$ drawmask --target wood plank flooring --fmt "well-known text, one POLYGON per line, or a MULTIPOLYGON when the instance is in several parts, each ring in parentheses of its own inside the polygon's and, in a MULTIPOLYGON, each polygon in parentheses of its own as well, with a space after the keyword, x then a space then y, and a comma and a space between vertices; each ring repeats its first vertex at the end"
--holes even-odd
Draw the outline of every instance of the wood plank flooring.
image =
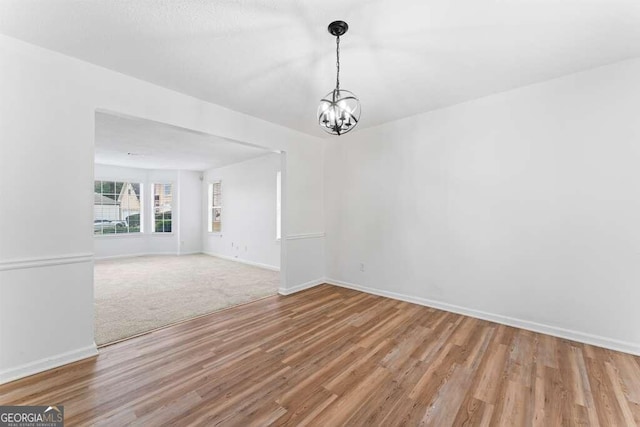
POLYGON ((538 426, 577 425, 630 426, 640 423, 640 358, 608 350, 394 300, 327 285, 323 285, 288 297, 275 296, 200 318, 102 349, 100 356, 0 386, 0 404, 64 404, 66 425, 171 425, 175 426, 198 425, 260 426, 264 425, 369 426, 423 425, 538 426))

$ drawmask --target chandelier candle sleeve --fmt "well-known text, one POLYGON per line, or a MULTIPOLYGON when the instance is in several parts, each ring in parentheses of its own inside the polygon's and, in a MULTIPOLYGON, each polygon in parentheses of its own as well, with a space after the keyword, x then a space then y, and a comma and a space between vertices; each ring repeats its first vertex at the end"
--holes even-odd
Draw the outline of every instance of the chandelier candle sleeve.
POLYGON ((357 97, 352 92, 340 88, 340 82, 339 78, 340 68, 340 36, 345 34, 348 29, 348 25, 343 21, 333 21, 328 28, 329 32, 336 37, 336 86, 334 90, 330 92, 321 99, 318 109, 318 123, 322 129, 331 134, 336 135, 341 135, 348 132, 356 126, 360 117, 360 103, 357 97))

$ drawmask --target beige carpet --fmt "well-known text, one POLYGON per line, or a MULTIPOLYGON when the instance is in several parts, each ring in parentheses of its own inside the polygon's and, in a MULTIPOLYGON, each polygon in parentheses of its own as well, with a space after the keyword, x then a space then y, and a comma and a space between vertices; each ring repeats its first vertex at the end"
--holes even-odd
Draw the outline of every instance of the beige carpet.
POLYGON ((149 256, 112 260, 95 261, 95 335, 97 344, 101 345, 224 308, 275 294, 279 286, 279 272, 272 271, 202 254, 181 256, 149 256))

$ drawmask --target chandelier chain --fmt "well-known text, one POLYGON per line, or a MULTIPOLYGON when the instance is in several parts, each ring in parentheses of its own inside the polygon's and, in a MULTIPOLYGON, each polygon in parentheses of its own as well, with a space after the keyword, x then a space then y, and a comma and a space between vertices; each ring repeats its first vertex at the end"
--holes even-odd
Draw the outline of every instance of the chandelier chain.
POLYGON ((339 55, 340 51, 340 36, 336 36, 336 66, 337 70, 336 81, 336 90, 339 91, 340 87, 340 82, 339 78, 340 70, 340 59, 339 55))

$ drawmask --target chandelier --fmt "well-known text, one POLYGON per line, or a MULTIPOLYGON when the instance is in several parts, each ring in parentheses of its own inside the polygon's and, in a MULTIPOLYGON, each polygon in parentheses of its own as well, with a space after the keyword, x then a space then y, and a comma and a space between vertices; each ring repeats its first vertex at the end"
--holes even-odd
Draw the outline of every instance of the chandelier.
POLYGON ((339 78, 340 70, 340 36, 344 35, 348 29, 347 23, 343 21, 335 21, 328 25, 329 33, 336 37, 336 86, 334 90, 330 92, 321 99, 318 109, 318 123, 322 129, 331 134, 336 135, 341 135, 348 132, 356 126, 360 117, 360 103, 357 97, 352 92, 340 88, 340 82, 339 78))

